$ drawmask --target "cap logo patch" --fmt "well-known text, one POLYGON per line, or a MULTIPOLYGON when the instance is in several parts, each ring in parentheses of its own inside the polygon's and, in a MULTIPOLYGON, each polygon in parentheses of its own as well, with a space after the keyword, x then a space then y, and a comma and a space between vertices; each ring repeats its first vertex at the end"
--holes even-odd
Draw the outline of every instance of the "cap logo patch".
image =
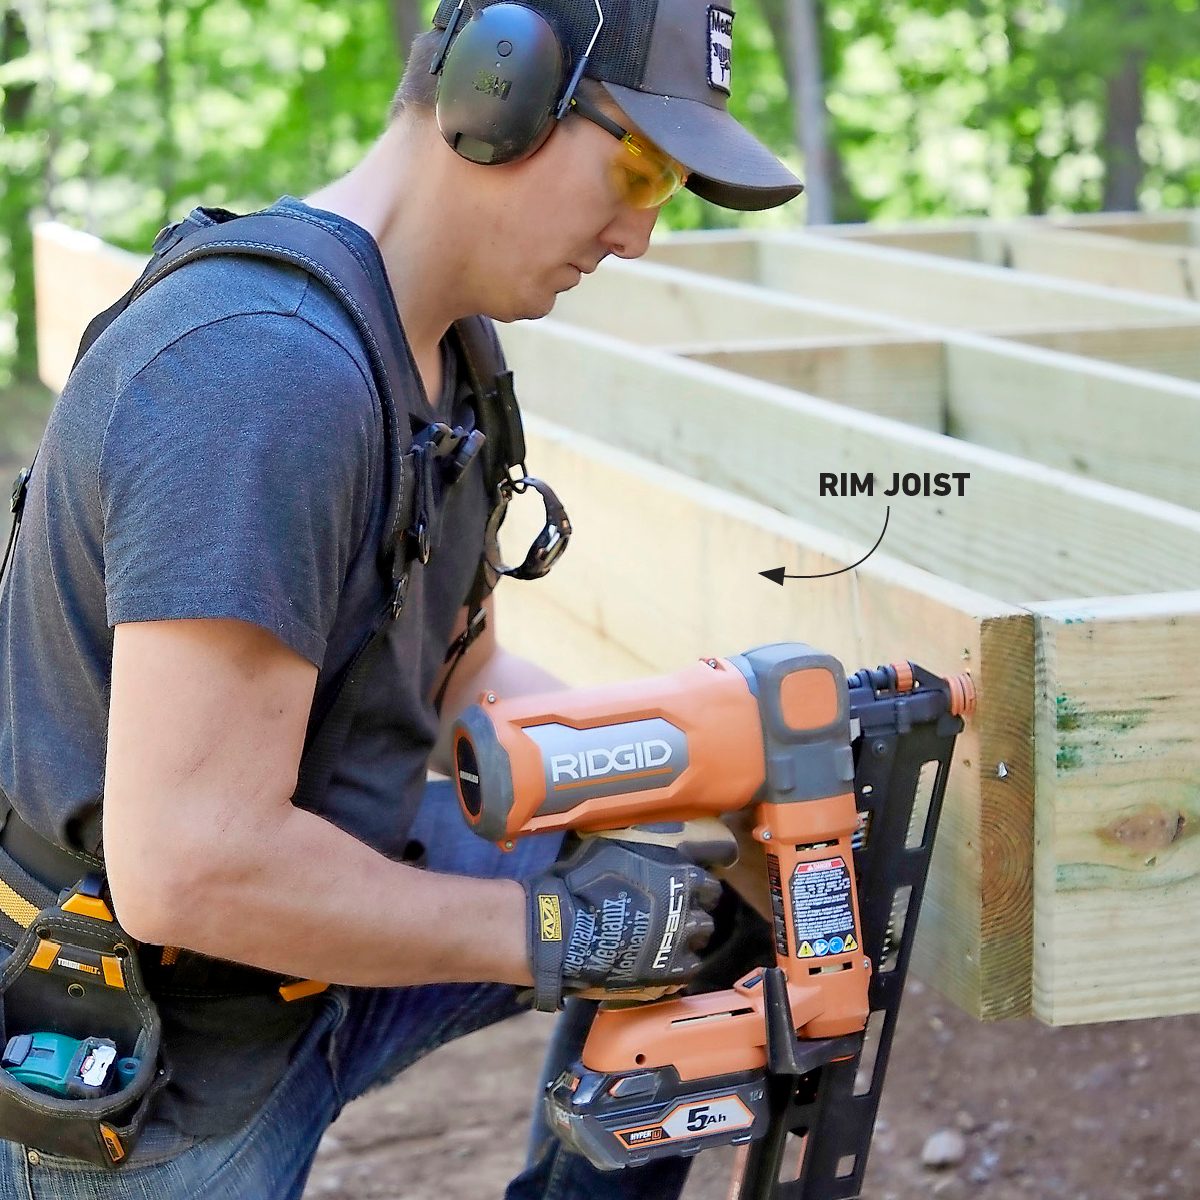
POLYGON ((731 69, 733 12, 714 6, 708 6, 708 81, 710 86, 727 94, 731 94, 731 69))

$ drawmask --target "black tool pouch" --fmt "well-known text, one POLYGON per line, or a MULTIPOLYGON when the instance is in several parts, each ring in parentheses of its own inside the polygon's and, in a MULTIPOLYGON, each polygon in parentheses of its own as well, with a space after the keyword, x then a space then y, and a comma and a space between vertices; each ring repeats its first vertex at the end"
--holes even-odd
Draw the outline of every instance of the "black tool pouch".
MULTIPOLYGON (((0 1069, 0 1138, 110 1168, 120 1167, 136 1144, 152 1101, 170 1076, 161 1049, 161 1023, 157 1008, 145 988, 134 944, 114 920, 55 907, 43 909, 26 929, 0 970, 0 1048, 19 1035, 50 1031, 76 1040, 100 1036, 115 1042, 118 1059, 137 1059, 136 1075, 126 1063, 127 1079, 117 1082, 111 1093, 90 1098, 65 1098, 28 1087, 6 1069, 0 1069)), ((63 903, 80 906, 78 892, 63 903)))

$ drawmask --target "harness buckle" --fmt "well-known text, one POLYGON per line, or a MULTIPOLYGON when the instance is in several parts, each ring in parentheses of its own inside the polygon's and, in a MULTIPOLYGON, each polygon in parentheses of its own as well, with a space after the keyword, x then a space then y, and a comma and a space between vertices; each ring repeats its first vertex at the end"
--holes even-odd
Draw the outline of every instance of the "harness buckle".
POLYGON ((418 520, 413 531, 413 535, 416 545, 416 559, 423 565, 427 564, 431 556, 431 542, 428 521, 423 514, 418 520))
POLYGON ((462 438, 451 464, 446 470, 447 481, 452 485, 458 482, 470 464, 478 454, 486 441, 486 436, 477 428, 462 438))
POLYGON ((152 255, 162 254, 179 240, 178 232, 184 221, 170 223, 162 227, 156 236, 152 245, 152 255))
POLYGON ((11 493, 11 512, 19 517, 22 511, 29 483, 32 473, 32 466, 27 466, 19 471, 14 480, 11 493))
POLYGON ((393 620, 399 617, 405 604, 409 582, 409 572, 407 568, 394 584, 390 604, 390 613, 393 620))

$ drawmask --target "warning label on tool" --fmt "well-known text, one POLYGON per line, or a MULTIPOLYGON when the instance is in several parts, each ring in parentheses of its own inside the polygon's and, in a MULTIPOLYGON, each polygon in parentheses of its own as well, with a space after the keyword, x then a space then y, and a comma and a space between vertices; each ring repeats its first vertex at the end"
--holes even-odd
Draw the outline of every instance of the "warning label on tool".
POLYGON ((790 885, 798 957, 808 958, 839 954, 857 950, 852 902, 852 882, 845 860, 839 857, 797 864, 790 885))

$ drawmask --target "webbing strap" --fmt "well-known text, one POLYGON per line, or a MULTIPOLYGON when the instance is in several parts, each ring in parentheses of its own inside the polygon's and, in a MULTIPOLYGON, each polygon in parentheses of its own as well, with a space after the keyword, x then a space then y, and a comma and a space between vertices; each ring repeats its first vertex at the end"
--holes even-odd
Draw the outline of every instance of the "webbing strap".
POLYGON ((23 929, 32 924, 37 915, 41 910, 36 904, 26 899, 7 883, 0 879, 0 910, 11 920, 23 929))
MULTIPOLYGON (((0 847, 0 943, 14 945, 23 931, 31 925, 42 910, 55 904, 58 894, 49 886, 33 876, 4 850, 0 847)), ((10 813, 9 823, 15 815, 10 813)))
MULTIPOLYGON (((507 479, 512 468, 524 464, 525 442, 521 419, 512 385, 512 372, 505 370, 483 318, 468 318, 455 323, 454 331, 476 403, 477 423, 489 433, 483 448, 483 474, 488 497, 493 505, 498 502, 500 484, 507 479)), ((486 551, 478 565, 466 598, 467 615, 465 631, 448 647, 444 660, 447 667, 434 701, 435 711, 440 715, 452 677, 470 647, 486 628, 487 614, 482 605, 499 580, 489 566, 486 551)))

